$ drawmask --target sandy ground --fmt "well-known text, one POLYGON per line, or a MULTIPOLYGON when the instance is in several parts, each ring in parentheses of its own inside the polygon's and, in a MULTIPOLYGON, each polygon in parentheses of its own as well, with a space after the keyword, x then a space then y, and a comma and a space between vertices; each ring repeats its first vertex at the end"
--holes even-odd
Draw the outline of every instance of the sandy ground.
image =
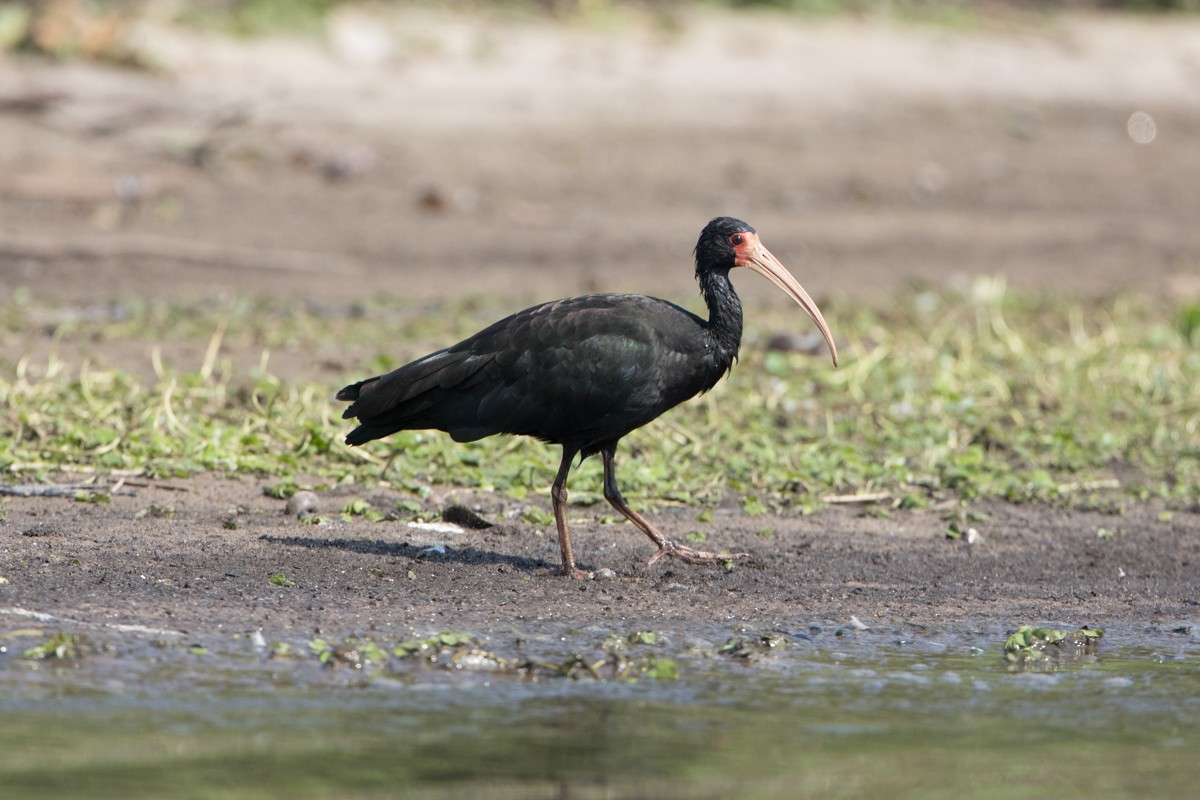
MULTIPOLYGON (((276 638, 347 634, 405 637, 412 631, 501 629, 536 630, 539 623, 584 625, 601 621, 632 624, 785 626, 819 620, 940 624, 1049 620, 1078 625, 1130 621, 1168 623, 1195 618, 1200 600, 1200 523, 1195 514, 1178 514, 1162 523, 1153 509, 1138 508, 1118 518, 1095 513, 1070 513, 1039 507, 991 506, 974 544, 945 539, 945 523, 936 512, 906 513, 882 520, 835 507, 809 518, 750 518, 733 511, 701 524, 688 509, 659 509, 654 518, 676 537, 694 529, 708 535, 707 544, 750 553, 730 571, 667 562, 644 566, 654 547, 629 525, 599 525, 581 513, 574 530, 578 562, 588 568, 609 567, 619 578, 581 582, 553 575, 559 556, 554 530, 505 520, 503 500, 459 494, 449 500, 479 505, 499 524, 487 529, 445 533, 386 522, 342 521, 336 512, 349 492, 321 498, 332 519, 326 526, 300 525, 254 481, 199 478, 166 487, 151 486, 102 506, 47 499, 12 502, 3 531, 4 604, 92 623, 146 626, 193 635, 263 629, 276 638), (151 503, 174 509, 171 519, 138 517, 151 503), (295 585, 279 588, 269 579, 280 573, 295 585), (1116 531, 1110 540, 1096 536, 1101 528, 1116 531)), ((392 506, 399 495, 379 490, 367 495, 379 507, 392 506)))
MULTIPOLYGON (((233 42, 147 25, 136 32, 161 69, 152 72, 0 58, 0 292, 27 291, 40 302, 85 309, 134 295, 154 301, 263 296, 343 307, 379 294, 436 299, 477 291, 522 302, 599 289, 647 292, 694 302, 689 252, 701 225, 719 212, 747 218, 827 309, 870 301, 915 284, 945 285, 996 274, 1020 289, 1092 296, 1128 290, 1200 297, 1200 24, 1191 19, 1013 18, 965 31, 849 20, 819 22, 760 15, 684 17, 667 26, 635 20, 617 28, 410 14, 375 21, 348 13, 336 18, 327 41, 233 42)), ((661 508, 653 516, 671 536, 702 529, 710 544, 751 553, 733 572, 669 563, 644 566, 651 544, 628 525, 600 525, 583 509, 574 534, 581 565, 614 569, 619 580, 583 582, 545 576, 558 557, 553 531, 507 520, 505 501, 485 494, 429 500, 470 502, 499 525, 488 530, 438 534, 393 523, 341 522, 341 495, 320 498, 332 524, 302 527, 262 492, 263 482, 202 477, 164 485, 149 481, 103 506, 58 499, 7 499, 0 533, 0 609, 23 608, 88 622, 115 622, 190 631, 264 628, 335 634, 599 619, 778 622, 793 619, 1060 621, 1073 624, 1194 619, 1200 599, 1200 515, 1140 506, 1117 518, 1038 507, 991 506, 975 545, 947 540, 936 512, 899 512, 882 519, 835 507, 808 518, 747 518, 732 512, 700 524, 687 509, 661 508), (172 517, 138 516, 153 504, 173 506, 172 517), (272 586, 278 572, 295 586, 272 586)), ((45 345, 41 331, 2 338, 3 364, 45 345)), ((88 355, 121 366, 147 359, 148 343, 88 355)), ((279 355, 291 378, 323 374, 301 354, 279 355)), ((742 281, 748 303, 781 302, 764 282, 742 281)))

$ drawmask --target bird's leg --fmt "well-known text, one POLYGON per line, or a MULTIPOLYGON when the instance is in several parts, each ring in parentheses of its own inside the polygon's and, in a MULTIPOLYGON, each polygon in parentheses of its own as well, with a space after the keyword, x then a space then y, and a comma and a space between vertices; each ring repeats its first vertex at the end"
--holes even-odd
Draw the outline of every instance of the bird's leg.
POLYGON ((557 474, 551 488, 552 505, 558 533, 562 559, 562 574, 579 579, 591 578, 591 573, 577 568, 575 564, 566 511, 567 495, 566 480, 577 451, 564 446, 562 460, 557 474))
POLYGON ((749 554, 745 553, 723 554, 710 551, 697 550, 668 539, 652 524, 646 518, 630 507, 623 497, 617 485, 615 477, 615 454, 616 448, 615 443, 602 449, 604 469, 604 495, 611 505, 643 532, 658 546, 659 550, 648 560, 647 564, 652 564, 664 556, 675 557, 692 564, 720 564, 749 554))

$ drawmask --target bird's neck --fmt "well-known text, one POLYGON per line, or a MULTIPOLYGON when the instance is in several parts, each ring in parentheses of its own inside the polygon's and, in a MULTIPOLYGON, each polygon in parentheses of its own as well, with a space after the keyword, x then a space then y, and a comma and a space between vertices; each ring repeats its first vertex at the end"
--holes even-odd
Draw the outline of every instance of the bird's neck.
POLYGON ((742 306, 727 272, 706 272, 698 276, 703 297, 709 310, 708 333, 728 367, 737 357, 741 339, 743 324, 742 306))

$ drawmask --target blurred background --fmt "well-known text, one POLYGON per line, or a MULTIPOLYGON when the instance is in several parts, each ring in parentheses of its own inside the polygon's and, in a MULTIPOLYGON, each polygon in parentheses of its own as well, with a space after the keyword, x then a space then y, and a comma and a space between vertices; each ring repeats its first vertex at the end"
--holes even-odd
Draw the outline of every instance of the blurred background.
MULTIPOLYGON (((10 0, 0 10, 0 290, 73 305, 120 297, 223 299, 249 293, 337 305, 379 295, 434 299, 478 293, 533 300, 596 290, 637 291, 695 300, 689 253, 702 224, 717 213, 745 217, 820 300, 884 300, 903 287, 954 285, 978 275, 1001 276, 1010 287, 1100 296, 1128 288, 1192 299, 1200 294, 1200 21, 1195 0, 1102 0, 1052 3, 950 0, 824 0, 431 2, 10 0)), ((741 281, 751 303, 771 294, 765 282, 741 281)))

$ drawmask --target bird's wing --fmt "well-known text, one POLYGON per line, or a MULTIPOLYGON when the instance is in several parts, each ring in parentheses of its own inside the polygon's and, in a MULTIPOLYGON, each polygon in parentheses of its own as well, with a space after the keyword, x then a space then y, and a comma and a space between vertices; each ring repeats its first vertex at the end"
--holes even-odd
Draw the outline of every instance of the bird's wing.
POLYGON ((633 295, 591 295, 544 304, 517 313, 444 350, 435 352, 385 375, 346 388, 339 396, 356 401, 344 413, 363 423, 347 440, 356 443, 408 428, 438 428, 462 442, 497 433, 525 434, 551 441, 575 440, 587 442, 602 436, 617 437, 657 416, 662 359, 671 359, 675 341, 687 340, 676 329, 697 324, 699 318, 665 301, 633 295))

